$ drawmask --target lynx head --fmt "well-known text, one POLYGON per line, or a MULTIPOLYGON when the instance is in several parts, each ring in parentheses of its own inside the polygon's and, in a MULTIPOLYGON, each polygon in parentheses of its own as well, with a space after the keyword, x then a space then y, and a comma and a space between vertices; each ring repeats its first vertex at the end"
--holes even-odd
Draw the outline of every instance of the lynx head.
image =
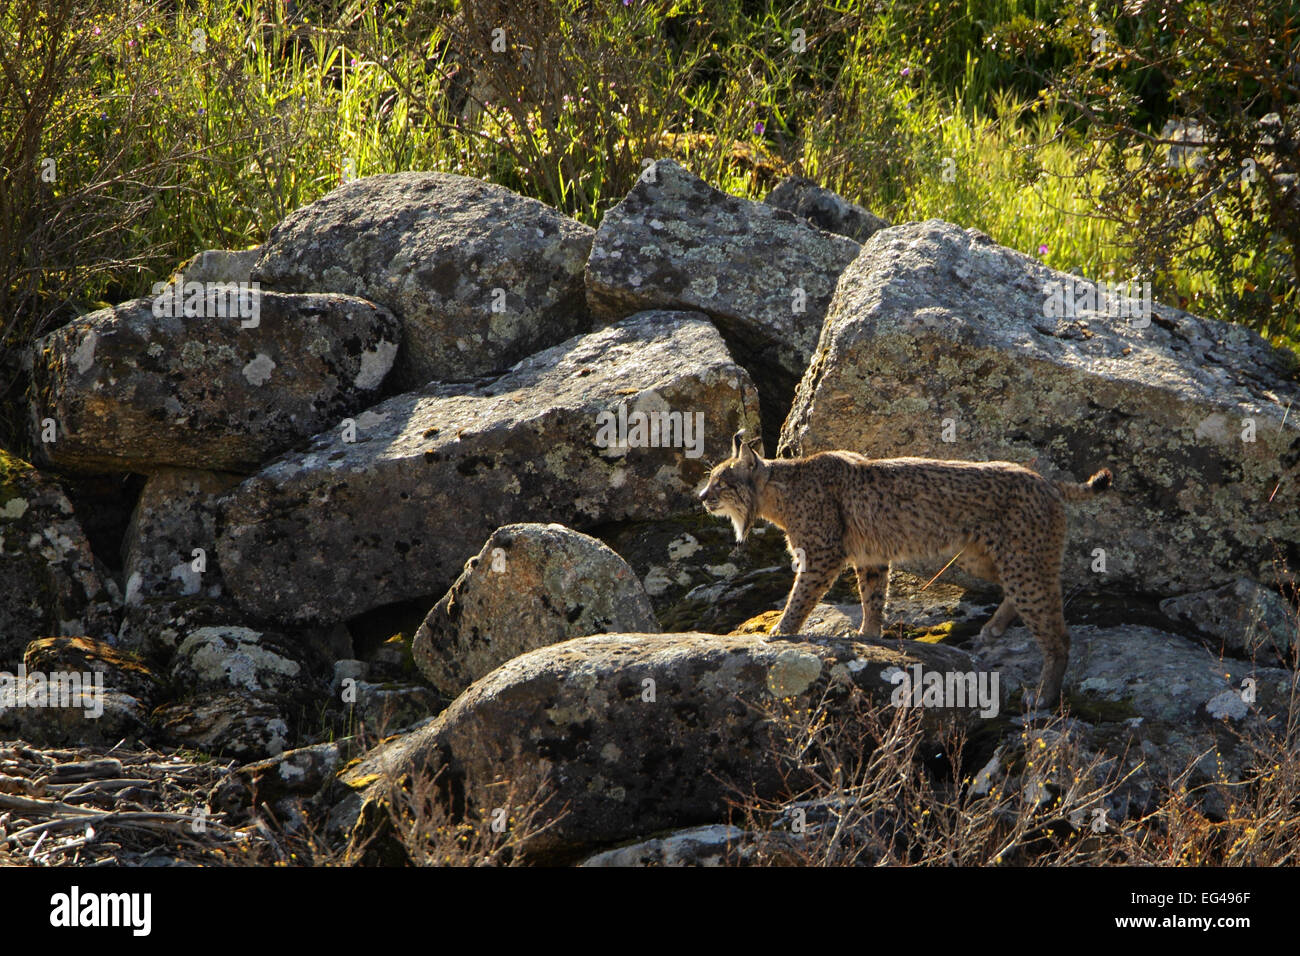
POLYGON ((733 436, 732 457, 712 469, 706 486, 698 495, 708 513, 729 518, 734 526, 738 542, 743 542, 757 520, 760 483, 767 476, 768 466, 754 446, 761 444, 761 437, 742 443, 743 429, 733 436))

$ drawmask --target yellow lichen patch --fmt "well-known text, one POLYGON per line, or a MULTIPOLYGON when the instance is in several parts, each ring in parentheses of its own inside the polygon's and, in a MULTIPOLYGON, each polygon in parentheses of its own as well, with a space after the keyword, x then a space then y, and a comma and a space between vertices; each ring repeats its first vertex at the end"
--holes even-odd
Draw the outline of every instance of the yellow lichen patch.
POLYGON ((778 610, 771 610, 750 618, 739 625, 729 633, 738 635, 743 634, 767 634, 780 618, 782 612, 778 610))
POLYGON ((364 790, 380 779, 381 775, 377 773, 372 773, 349 777, 344 775, 347 771, 341 771, 338 775, 338 779, 346 786, 353 790, 359 791, 364 790))
POLYGON ((954 626, 953 622, 949 621, 923 629, 919 629, 915 632, 908 635, 911 639, 926 643, 937 644, 951 637, 954 626))

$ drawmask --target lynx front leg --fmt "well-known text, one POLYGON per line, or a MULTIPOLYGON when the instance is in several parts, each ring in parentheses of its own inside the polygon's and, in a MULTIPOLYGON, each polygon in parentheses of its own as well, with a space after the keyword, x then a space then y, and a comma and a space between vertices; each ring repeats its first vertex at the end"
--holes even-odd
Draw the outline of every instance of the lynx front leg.
POLYGON ((804 554, 797 550, 797 574, 783 614, 770 633, 774 635, 796 634, 820 599, 832 585, 843 566, 843 558, 828 553, 804 554))
POLYGON ((887 597, 889 582, 889 564, 875 566, 855 566, 856 575, 862 611, 862 620, 859 631, 860 636, 879 638, 881 634, 883 610, 887 597))

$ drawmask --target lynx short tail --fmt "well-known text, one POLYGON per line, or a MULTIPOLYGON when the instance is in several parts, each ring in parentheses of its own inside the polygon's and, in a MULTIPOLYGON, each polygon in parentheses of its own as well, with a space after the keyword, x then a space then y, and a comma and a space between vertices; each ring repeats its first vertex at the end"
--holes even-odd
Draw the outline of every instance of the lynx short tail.
POLYGON ((1057 486, 1062 492, 1066 500, 1072 501, 1084 499, 1105 491, 1112 486, 1112 472, 1108 469, 1102 469, 1096 473, 1087 481, 1083 483, 1067 482, 1056 482, 1057 486))

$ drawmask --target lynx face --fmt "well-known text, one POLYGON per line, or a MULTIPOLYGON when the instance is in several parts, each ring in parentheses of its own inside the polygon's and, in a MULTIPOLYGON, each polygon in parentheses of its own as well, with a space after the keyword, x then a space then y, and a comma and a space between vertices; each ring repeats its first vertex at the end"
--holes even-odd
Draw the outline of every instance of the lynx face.
POLYGON ((698 495, 707 513, 728 517, 733 524, 738 542, 743 542, 758 518, 758 478, 762 471, 762 463, 750 445, 741 445, 739 432, 733 440, 733 457, 715 467, 711 472, 706 486, 698 495))

